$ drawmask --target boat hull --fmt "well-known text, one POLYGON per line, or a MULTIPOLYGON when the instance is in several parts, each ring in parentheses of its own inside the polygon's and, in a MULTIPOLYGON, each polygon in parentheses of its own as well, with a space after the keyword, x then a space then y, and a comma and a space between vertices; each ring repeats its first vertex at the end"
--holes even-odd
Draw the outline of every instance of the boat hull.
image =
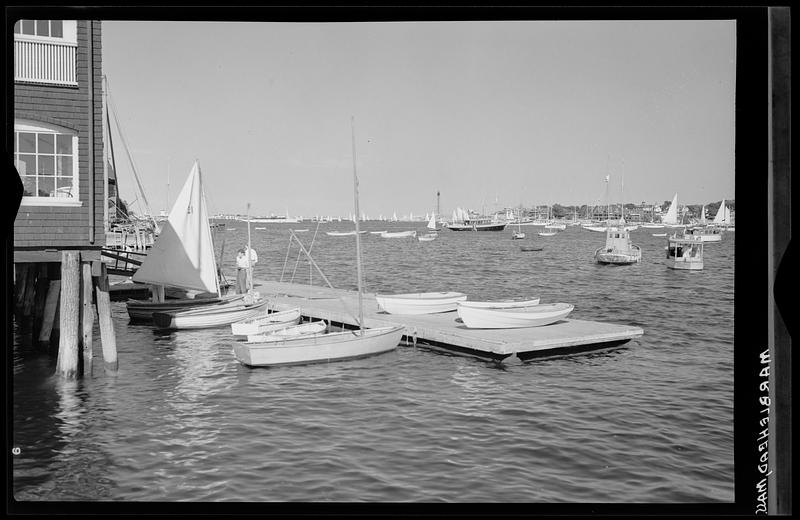
POLYGON ((631 246, 631 250, 627 252, 617 251, 607 252, 605 247, 597 249, 595 253, 596 262, 601 264, 622 265, 628 265, 638 263, 641 259, 641 249, 637 246, 631 246))
POLYGON ((458 301, 465 301, 467 297, 465 294, 456 292, 441 292, 437 293, 418 293, 391 295, 375 295, 379 308, 390 314, 416 315, 448 312, 456 310, 458 301))
POLYGON ((672 261, 668 262, 667 267, 677 270, 703 270, 704 266, 702 258, 701 260, 683 261, 672 261))
POLYGON ((393 232, 383 232, 380 236, 384 238, 401 238, 416 237, 416 230, 411 231, 393 232))
POLYGON ((161 312, 153 312, 153 323, 158 329, 179 330, 192 329, 213 328, 227 326, 235 322, 251 318, 263 313, 268 301, 263 301, 249 305, 238 302, 205 308, 181 311, 161 312))
POLYGON ((269 313, 232 323, 231 328, 232 334, 238 336, 245 336, 265 333, 298 324, 301 317, 301 313, 299 308, 295 308, 289 310, 278 312, 269 313))
POLYGON ((347 360, 380 354, 396 349, 405 331, 404 326, 393 326, 357 331, 349 331, 315 335, 311 337, 296 337, 265 343, 256 343, 238 342, 233 345, 234 356, 242 364, 253 367, 305 364, 347 360))
POLYGON ((458 314, 464 324, 469 328, 495 329, 537 327, 551 324, 567 317, 575 307, 570 304, 557 303, 544 305, 535 305, 526 307, 494 308, 469 307, 461 304, 458 305, 458 314))
POLYGON ((487 308, 504 308, 527 307, 539 304, 541 298, 532 298, 534 299, 520 300, 485 301, 472 301, 466 300, 458 303, 458 307, 487 308))
POLYGON ((224 304, 228 302, 243 298, 245 295, 237 295, 233 297, 216 298, 178 299, 155 303, 150 301, 134 300, 128 300, 126 306, 129 317, 132 322, 152 322, 154 312, 168 312, 224 304))
POLYGON ((459 224, 451 223, 446 226, 448 230, 455 231, 500 231, 504 230, 507 224, 505 223, 481 224, 459 224))

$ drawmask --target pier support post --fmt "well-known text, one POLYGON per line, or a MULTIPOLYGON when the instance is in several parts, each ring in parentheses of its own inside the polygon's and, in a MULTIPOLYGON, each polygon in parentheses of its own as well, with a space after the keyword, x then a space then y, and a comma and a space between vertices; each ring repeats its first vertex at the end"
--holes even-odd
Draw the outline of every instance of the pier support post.
POLYGON ((46 295, 42 318, 42 325, 39 334, 39 342, 45 344, 49 344, 54 324, 58 314, 58 309, 60 298, 60 288, 61 280, 50 280, 48 290, 46 295))
POLYGON ((151 285, 152 302, 157 303, 163 303, 165 300, 165 286, 161 285, 151 285))
POLYGON ((46 300, 46 296, 49 288, 49 280, 47 263, 38 264, 38 275, 35 286, 35 292, 33 308, 33 317, 32 336, 35 340, 39 336, 43 320, 44 309, 46 300))
POLYGON ((93 284, 91 263, 85 261, 82 265, 82 300, 81 313, 83 356, 83 372, 85 376, 91 374, 93 351, 92 352, 93 342, 94 311, 93 304, 93 284))
POLYGON ((80 321, 80 299, 81 289, 80 278, 81 274, 80 267, 80 251, 62 251, 62 271, 60 307, 60 334, 56 372, 63 378, 72 379, 77 376, 78 368, 78 350, 79 336, 78 325, 80 321))
POLYGON ((97 311, 101 337, 102 349, 105 368, 111 371, 117 371, 118 365, 116 343, 114 328, 111 316, 111 308, 108 278, 106 266, 103 262, 99 262, 99 276, 95 277, 97 311))

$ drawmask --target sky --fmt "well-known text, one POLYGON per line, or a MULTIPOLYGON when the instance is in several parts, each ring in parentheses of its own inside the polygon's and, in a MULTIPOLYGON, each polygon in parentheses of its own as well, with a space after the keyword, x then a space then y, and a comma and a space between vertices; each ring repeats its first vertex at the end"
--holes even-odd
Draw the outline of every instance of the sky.
MULTIPOLYGON (((490 213, 500 208, 552 204, 572 205, 671 200, 676 192, 680 204, 700 204, 734 198, 736 27, 733 20, 635 21, 508 21, 331 23, 108 21, 102 22, 102 61, 111 100, 152 211, 168 210, 197 159, 202 170, 210 212, 288 216, 347 215, 353 212, 353 134, 361 211, 371 217, 428 213, 437 209, 447 217, 457 207, 490 213)), ((120 137, 114 143, 121 194, 128 201, 138 198, 120 137)))

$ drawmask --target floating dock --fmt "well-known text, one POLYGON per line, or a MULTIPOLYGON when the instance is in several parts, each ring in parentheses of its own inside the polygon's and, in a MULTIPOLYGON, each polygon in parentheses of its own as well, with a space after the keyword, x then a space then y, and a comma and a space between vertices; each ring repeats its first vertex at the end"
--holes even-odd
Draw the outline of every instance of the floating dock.
MULTIPOLYGON (((362 294, 364 325, 369 328, 399 323, 407 328, 404 337, 405 342, 498 361, 514 356, 524 361, 533 358, 607 348, 618 346, 644 334, 640 327, 574 319, 565 319, 548 326, 510 329, 470 329, 460 322, 456 312, 421 315, 395 315, 386 313, 379 309, 374 293, 362 294)), ((274 308, 280 311, 299 306, 304 317, 323 320, 354 329, 357 325, 358 305, 358 292, 314 286, 254 280, 254 289, 265 297, 275 302, 274 308)))

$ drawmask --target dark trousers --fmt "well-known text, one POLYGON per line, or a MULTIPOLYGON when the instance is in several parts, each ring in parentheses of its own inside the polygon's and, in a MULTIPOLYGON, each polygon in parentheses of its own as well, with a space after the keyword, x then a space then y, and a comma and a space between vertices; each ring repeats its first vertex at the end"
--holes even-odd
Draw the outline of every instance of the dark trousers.
POLYGON ((237 294, 245 294, 247 291, 247 270, 243 268, 238 268, 237 271, 236 290, 237 294))

